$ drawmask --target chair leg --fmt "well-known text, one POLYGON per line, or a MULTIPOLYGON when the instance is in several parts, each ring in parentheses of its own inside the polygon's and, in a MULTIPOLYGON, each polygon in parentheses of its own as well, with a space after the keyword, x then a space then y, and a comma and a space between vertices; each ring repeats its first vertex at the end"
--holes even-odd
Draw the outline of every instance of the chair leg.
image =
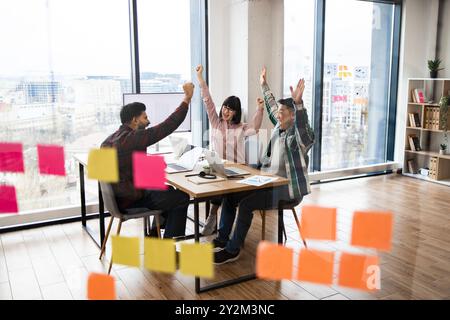
MULTIPOLYGON (((122 218, 121 220, 120 218, 117 230, 117 236, 121 235, 120 234, 122 222, 122 218)), ((113 256, 111 255, 110 263, 108 271, 108 276, 110 273, 112 268, 113 260, 113 256)))
POLYGON ((305 247, 306 248, 307 248, 307 244, 301 232, 301 226, 298 218, 296 214, 296 212, 294 208, 292 208, 292 210, 296 224, 298 228, 299 234, 302 240, 305 247))
POLYGON ((265 240, 265 236, 266 220, 266 214, 265 210, 260 210, 260 213, 262 221, 261 239, 261 240, 265 240))
POLYGON ((156 220, 157 232, 158 238, 161 238, 160 222, 160 218, 159 215, 155 215, 154 217, 156 220))
POLYGON ((105 237, 104 241, 103 242, 99 258, 99 260, 101 260, 104 253, 105 253, 106 245, 109 235, 113 222, 114 218, 115 217, 111 216, 110 220, 105 237))

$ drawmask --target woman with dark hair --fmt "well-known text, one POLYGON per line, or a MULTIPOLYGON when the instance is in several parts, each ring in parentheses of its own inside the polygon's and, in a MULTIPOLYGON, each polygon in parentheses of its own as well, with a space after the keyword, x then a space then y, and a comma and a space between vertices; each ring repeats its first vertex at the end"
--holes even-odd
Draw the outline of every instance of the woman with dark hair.
MULTIPOLYGON (((242 124, 241 119, 242 115, 240 98, 233 96, 229 96, 222 104, 219 114, 217 113, 215 105, 211 97, 208 86, 203 78, 203 66, 199 65, 196 69, 198 81, 201 89, 201 93, 208 116, 211 128, 212 146, 213 150, 217 152, 221 158, 237 163, 245 163, 245 138, 249 136, 257 134, 262 122, 264 110, 264 100, 260 98, 257 99, 257 108, 251 122, 242 124)), ((206 235, 212 234, 216 225, 217 212, 222 199, 216 201, 212 201, 211 211, 202 233, 206 235)))

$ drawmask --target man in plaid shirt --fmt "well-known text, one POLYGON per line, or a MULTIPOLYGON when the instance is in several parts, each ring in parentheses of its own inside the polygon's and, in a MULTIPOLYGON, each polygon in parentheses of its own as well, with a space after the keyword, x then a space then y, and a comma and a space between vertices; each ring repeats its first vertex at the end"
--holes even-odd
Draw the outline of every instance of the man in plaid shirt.
POLYGON ((162 226, 165 230, 164 237, 169 238, 185 235, 185 230, 189 197, 185 192, 169 187, 167 191, 135 189, 133 182, 132 155, 134 151, 146 152, 147 147, 165 138, 177 129, 185 119, 194 90, 194 84, 187 83, 182 86, 185 95, 183 100, 177 109, 163 122, 153 127, 145 128, 150 124, 146 112, 146 105, 136 102, 128 104, 122 107, 120 115, 122 125, 102 143, 101 147, 112 147, 117 149, 118 155, 120 181, 112 185, 118 205, 121 210, 142 207, 157 210, 164 210, 162 215, 164 220, 162 226))
POLYGON ((259 169, 266 173, 286 177, 289 181, 289 185, 267 189, 238 193, 225 196, 222 205, 221 218, 217 238, 213 240, 214 250, 214 264, 221 264, 234 261, 239 258, 241 248, 252 222, 253 211, 264 209, 273 209, 278 207, 279 201, 290 201, 299 203, 305 195, 310 194, 310 188, 307 169, 309 161, 307 154, 314 143, 314 133, 309 124, 306 108, 304 108, 302 97, 305 86, 304 79, 299 80, 295 90, 291 87, 291 98, 276 100, 269 87, 266 80, 266 72, 265 67, 260 76, 260 84, 269 118, 275 127, 270 140, 262 158, 259 162, 259 169), (236 216, 236 207, 240 207, 233 234, 230 236, 236 216))

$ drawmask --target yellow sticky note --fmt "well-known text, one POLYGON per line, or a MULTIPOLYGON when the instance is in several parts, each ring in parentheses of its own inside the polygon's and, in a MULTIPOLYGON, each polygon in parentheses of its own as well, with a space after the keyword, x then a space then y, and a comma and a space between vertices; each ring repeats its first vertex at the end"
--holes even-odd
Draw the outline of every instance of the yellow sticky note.
POLYGON ((113 263, 137 267, 141 266, 140 265, 140 260, 139 253, 140 245, 139 238, 135 237, 128 237, 112 236, 112 255, 113 263))
POLYGON ((145 238, 144 243, 144 249, 145 253, 144 258, 144 267, 152 271, 164 272, 169 273, 174 273, 176 270, 176 260, 175 245, 175 241, 170 239, 159 239, 145 238))
POLYGON ((118 162, 117 150, 113 148, 102 148, 100 149, 92 149, 89 154, 88 159, 88 178, 102 181, 111 183, 119 181, 118 162))
POLYGON ((213 247, 211 243, 207 243, 203 244, 196 243, 192 244, 182 243, 181 245, 180 262, 180 271, 184 274, 197 276, 207 278, 213 278, 214 269, 213 266, 213 247))

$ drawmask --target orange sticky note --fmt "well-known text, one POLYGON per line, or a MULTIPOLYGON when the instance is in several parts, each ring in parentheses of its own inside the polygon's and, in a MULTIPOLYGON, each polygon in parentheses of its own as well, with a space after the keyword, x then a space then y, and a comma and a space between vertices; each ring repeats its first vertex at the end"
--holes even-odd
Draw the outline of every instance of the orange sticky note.
POLYGON ((339 277, 338 285, 369 291, 380 289, 380 270, 377 256, 356 255, 347 253, 342 253, 340 262, 339 277))
POLYGON ((392 213, 388 212, 372 212, 368 211, 366 212, 358 211, 354 213, 352 227, 352 232, 351 245, 373 248, 385 251, 389 251, 391 248, 393 217, 392 213))
POLYGON ((166 164, 163 157, 159 156, 154 156, 148 155, 143 152, 134 152, 132 156, 133 164, 133 178, 135 187, 141 189, 167 190, 168 186, 165 184, 166 180, 165 170, 166 164))
POLYGON ((333 270, 334 252, 329 252, 307 249, 301 249, 299 257, 299 264, 297 276, 298 280, 330 285, 333 279, 333 270))
POLYGON ((258 244, 256 260, 256 273, 258 278, 273 280, 292 279, 293 263, 293 249, 280 245, 264 241, 262 241, 258 244))
POLYGON ((302 209, 301 223, 303 236, 308 239, 327 240, 336 241, 336 216, 337 208, 330 208, 315 206, 303 206, 302 209))
POLYGON ((115 281, 113 277, 105 274, 91 273, 88 279, 88 300, 115 300, 116 298, 115 281))

